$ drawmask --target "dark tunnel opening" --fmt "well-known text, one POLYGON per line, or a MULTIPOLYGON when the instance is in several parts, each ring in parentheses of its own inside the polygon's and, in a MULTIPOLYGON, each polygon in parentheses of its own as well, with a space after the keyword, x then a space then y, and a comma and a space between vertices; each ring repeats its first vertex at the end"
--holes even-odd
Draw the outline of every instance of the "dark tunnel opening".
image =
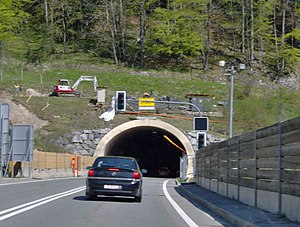
POLYGON ((106 155, 130 156, 136 158, 139 164, 141 169, 146 169, 147 173, 143 176, 156 177, 179 177, 180 161, 180 157, 182 157, 184 147, 183 146, 179 139, 169 132, 160 128, 150 127, 139 127, 135 128, 129 129, 121 133, 112 140, 107 146, 106 151, 106 155))

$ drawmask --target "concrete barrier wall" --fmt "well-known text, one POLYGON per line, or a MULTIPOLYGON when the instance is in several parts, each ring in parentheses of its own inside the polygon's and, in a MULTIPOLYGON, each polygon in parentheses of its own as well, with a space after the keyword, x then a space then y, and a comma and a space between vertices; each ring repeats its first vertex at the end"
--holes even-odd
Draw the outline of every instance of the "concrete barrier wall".
POLYGON ((220 142, 202 148, 196 152, 196 183, 202 187, 228 197, 259 208, 275 213, 281 214, 294 221, 300 221, 300 217, 299 212, 294 212, 300 210, 300 148, 300 117, 290 120, 234 137, 226 141, 220 142))
MULTIPOLYGON (((72 158, 76 155, 68 153, 50 152, 46 152, 35 150, 34 149, 34 154, 33 161, 30 166, 34 169, 44 170, 49 169, 71 169, 72 167, 72 158)), ((92 165, 94 158, 90 156, 83 156, 77 155, 75 156, 79 157, 78 163, 79 169, 83 169, 87 166, 88 166, 92 165)))
POLYGON ((21 166, 21 170, 17 170, 16 177, 20 177, 43 178, 56 178, 63 177, 82 176, 86 176, 87 172, 86 167, 91 166, 95 158, 90 156, 84 156, 76 155, 68 153, 50 152, 45 152, 34 150, 33 155, 33 160, 31 163, 27 162, 22 162, 21 166), (75 172, 75 170, 73 161, 76 156, 77 162, 77 167, 75 172))

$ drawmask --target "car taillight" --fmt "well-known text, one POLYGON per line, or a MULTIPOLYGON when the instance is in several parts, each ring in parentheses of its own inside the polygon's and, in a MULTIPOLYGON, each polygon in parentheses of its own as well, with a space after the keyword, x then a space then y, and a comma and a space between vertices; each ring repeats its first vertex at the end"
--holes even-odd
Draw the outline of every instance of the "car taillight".
POLYGON ((107 170, 112 171, 119 171, 119 168, 110 168, 107 170))
POLYGON ((138 172, 133 172, 133 179, 140 179, 140 173, 138 172))
POLYGON ((91 168, 88 172, 88 177, 94 177, 95 175, 93 168, 92 170, 91 168))

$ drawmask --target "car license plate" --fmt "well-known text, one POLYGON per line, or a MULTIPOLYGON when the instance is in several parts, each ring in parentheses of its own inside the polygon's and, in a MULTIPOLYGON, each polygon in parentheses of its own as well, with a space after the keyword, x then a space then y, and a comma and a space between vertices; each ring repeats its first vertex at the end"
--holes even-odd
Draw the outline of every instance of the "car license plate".
POLYGON ((104 185, 104 189, 120 189, 118 190, 122 189, 122 186, 121 185, 104 185))

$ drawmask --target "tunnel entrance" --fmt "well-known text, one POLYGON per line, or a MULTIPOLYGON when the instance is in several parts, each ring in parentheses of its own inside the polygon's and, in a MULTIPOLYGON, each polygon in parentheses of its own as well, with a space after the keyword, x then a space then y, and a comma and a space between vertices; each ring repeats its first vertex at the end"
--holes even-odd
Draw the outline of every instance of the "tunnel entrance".
POLYGON ((183 146, 179 140, 175 136, 168 132, 164 130, 158 128, 150 127, 138 127, 124 132, 115 137, 113 141, 107 146, 106 151, 106 155, 115 155, 128 156, 136 158, 141 168, 147 169, 148 173, 144 175, 149 176, 174 177, 179 176, 180 160, 181 155, 182 157, 182 151, 178 148, 182 148, 183 146))
POLYGON ((186 136, 179 130, 170 124, 157 120, 134 120, 119 126, 110 131, 100 142, 97 147, 94 156, 112 155, 123 156, 128 156, 136 158, 141 168, 147 169, 148 173, 144 176, 155 177, 178 177, 180 169, 180 157, 185 155, 190 156, 194 156, 194 152, 192 147, 186 136))

